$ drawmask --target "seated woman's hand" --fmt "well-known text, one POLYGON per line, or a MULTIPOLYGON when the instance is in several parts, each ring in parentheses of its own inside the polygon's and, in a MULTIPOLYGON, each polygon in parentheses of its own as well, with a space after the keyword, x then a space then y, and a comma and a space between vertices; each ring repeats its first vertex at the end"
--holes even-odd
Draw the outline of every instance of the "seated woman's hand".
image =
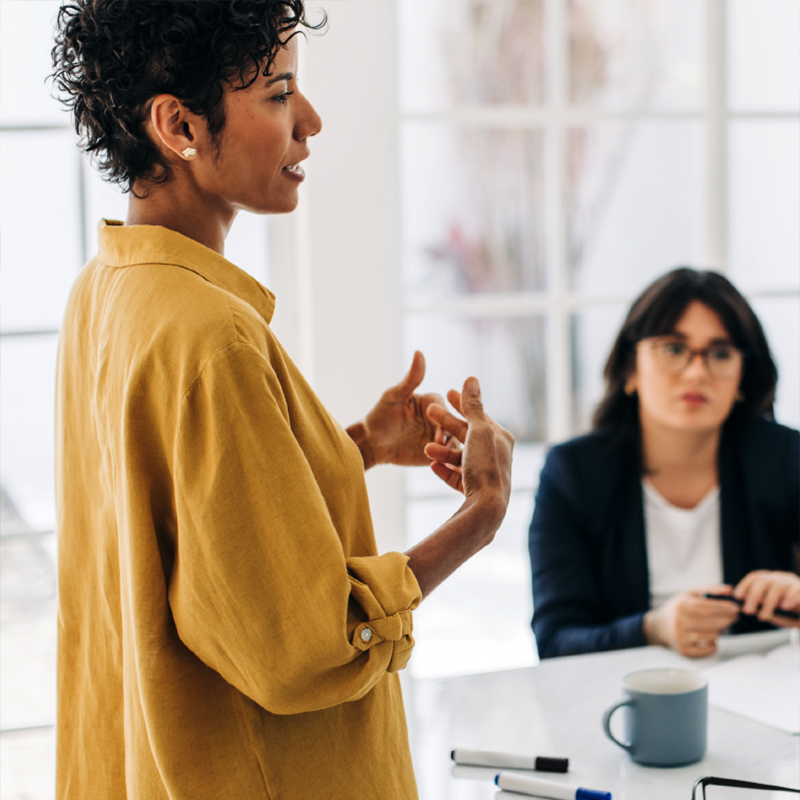
POLYGON ((733 590, 733 595, 743 601, 742 613, 757 615, 760 620, 781 627, 800 627, 800 621, 775 614, 776 609, 787 611, 800 612, 800 576, 790 572, 761 570, 756 570, 746 575, 733 590))
POLYGON ((647 643, 667 646, 688 657, 703 657, 712 655, 716 650, 717 637, 738 618, 740 610, 737 604, 726 600, 708 599, 705 594, 731 594, 731 586, 713 586, 686 592, 673 596, 659 608, 645 614, 644 630, 647 643))
POLYGON ((465 382, 461 393, 454 390, 448 391, 448 401, 465 419, 458 418, 439 403, 430 405, 427 412, 429 417, 440 429, 449 431, 457 441, 464 445, 463 450, 456 450, 435 442, 426 446, 425 453, 432 461, 432 468, 436 475, 457 491, 463 492, 468 499, 472 497, 491 502, 496 499, 504 514, 510 494, 512 453, 514 444, 514 437, 485 413, 481 399, 479 382, 474 378, 468 378, 465 382))
POLYGON ((385 391, 378 402, 362 421, 348 427, 347 432, 359 447, 366 469, 376 464, 391 464, 407 466, 428 466, 431 460, 425 455, 424 447, 429 443, 434 442, 450 448, 460 448, 458 442, 444 429, 431 420, 426 411, 434 403, 441 404, 445 401, 436 393, 415 394, 425 375, 425 361, 422 353, 416 350, 409 371, 401 382, 385 391))

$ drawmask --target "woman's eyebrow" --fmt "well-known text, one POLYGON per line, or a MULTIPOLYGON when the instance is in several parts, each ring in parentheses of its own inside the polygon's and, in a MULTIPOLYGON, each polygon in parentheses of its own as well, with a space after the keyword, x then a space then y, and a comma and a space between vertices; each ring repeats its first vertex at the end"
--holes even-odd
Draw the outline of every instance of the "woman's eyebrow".
MULTIPOLYGON (((730 336, 722 336, 713 338, 708 342, 708 346, 719 345, 732 344, 732 340, 730 336)), ((688 340, 690 337, 686 334, 680 331, 675 330, 667 334, 664 334, 664 337, 671 337, 683 340, 688 340)))
POLYGON ((289 72, 290 73, 283 73, 271 78, 266 82, 265 86, 268 87, 277 82, 282 81, 290 81, 294 78, 294 74, 289 72))

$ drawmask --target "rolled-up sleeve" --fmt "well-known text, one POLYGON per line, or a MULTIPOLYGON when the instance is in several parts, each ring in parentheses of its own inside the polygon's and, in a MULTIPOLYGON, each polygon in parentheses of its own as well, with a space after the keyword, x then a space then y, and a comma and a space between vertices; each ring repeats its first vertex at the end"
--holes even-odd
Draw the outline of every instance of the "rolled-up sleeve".
MULTIPOLYGON (((169 600, 180 640, 223 678, 271 713, 292 714, 323 709, 363 697, 385 673, 405 667, 413 647, 411 612, 421 600, 420 589, 403 553, 347 557, 332 509, 292 427, 292 412, 270 363, 256 348, 240 341, 215 354, 182 400, 174 451, 176 507, 175 557, 169 585, 169 600)), ((343 462, 339 475, 334 454, 326 480, 359 481, 343 462)))

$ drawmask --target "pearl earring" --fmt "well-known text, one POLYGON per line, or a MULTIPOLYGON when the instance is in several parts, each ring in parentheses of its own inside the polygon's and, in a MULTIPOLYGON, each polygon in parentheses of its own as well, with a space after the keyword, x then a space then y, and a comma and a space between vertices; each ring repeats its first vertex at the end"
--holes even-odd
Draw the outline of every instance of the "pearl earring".
POLYGON ((196 156, 198 151, 192 147, 187 147, 180 152, 184 158, 188 160, 192 159, 196 156))

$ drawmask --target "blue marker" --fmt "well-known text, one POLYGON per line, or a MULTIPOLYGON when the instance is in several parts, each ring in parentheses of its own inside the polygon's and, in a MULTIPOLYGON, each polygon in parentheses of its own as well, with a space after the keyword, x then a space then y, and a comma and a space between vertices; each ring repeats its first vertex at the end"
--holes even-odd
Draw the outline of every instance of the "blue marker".
POLYGON ((509 773, 499 773, 494 780, 499 788, 532 796, 552 800, 613 800, 610 792, 602 791, 570 786, 559 782, 509 773))

